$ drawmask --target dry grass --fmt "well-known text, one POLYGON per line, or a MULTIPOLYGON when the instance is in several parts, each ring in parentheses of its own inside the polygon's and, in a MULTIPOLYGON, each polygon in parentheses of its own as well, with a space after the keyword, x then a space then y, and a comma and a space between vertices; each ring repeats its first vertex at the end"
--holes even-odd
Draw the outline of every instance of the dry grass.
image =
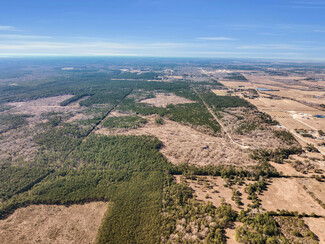
POLYGON ((194 191, 196 195, 196 199, 200 201, 207 202, 212 202, 213 205, 217 207, 221 205, 222 199, 223 199, 232 206, 235 210, 239 211, 246 208, 252 202, 247 199, 248 195, 244 190, 245 186, 240 186, 236 185, 231 188, 225 186, 226 183, 225 180, 220 177, 215 177, 207 176, 205 177, 197 176, 197 180, 191 180, 187 179, 186 182, 194 191), (243 204, 242 206, 237 206, 235 202, 232 199, 232 195, 233 189, 238 190, 241 194, 241 200, 243 204))
POLYGON ((9 110, 2 112, 2 114, 11 114, 15 115, 21 114, 31 116, 27 118, 27 125, 23 125, 21 128, 13 129, 1 134, 0 139, 0 161, 4 160, 23 161, 31 161, 39 148, 33 143, 33 138, 38 131, 36 125, 42 123, 47 122, 49 117, 56 114, 60 115, 61 117, 68 118, 67 122, 71 122, 77 120, 91 118, 88 116, 83 114, 84 109, 78 105, 66 106, 59 106, 60 103, 65 100, 72 97, 71 95, 65 95, 61 96, 50 97, 22 102, 17 102, 7 103, 7 105, 13 107, 9 110))
POLYGON ((156 116, 145 116, 148 122, 140 128, 134 129, 123 129, 114 131, 103 128, 98 129, 95 133, 109 135, 117 134, 130 135, 147 135, 154 136, 163 142, 164 146, 161 151, 169 161, 175 164, 185 163, 199 165, 232 165, 243 166, 254 165, 257 163, 249 157, 249 151, 237 147, 226 138, 211 136, 197 131, 187 126, 165 119, 163 125, 157 125, 155 122, 156 116))
POLYGON ((275 219, 279 225, 281 232, 289 242, 290 243, 299 243, 310 244, 314 244, 318 243, 317 239, 312 233, 308 227, 304 222, 303 219, 300 219, 296 217, 288 217, 276 216, 275 219))
POLYGON ((262 207, 268 211, 275 211, 278 209, 282 210, 283 209, 290 211, 297 211, 300 213, 304 212, 308 214, 314 213, 325 216, 325 211, 303 188, 295 178, 274 178, 266 191, 264 191, 262 195, 259 196, 262 202, 262 207))
POLYGON ((14 130, 9 131, 1 135, 0 142, 0 161, 11 160, 16 161, 22 161, 26 162, 32 160, 36 154, 38 150, 38 146, 33 142, 34 131, 25 127, 14 130))
POLYGON ((10 216, 4 220, 0 220, 0 243, 13 244, 45 243, 76 244, 88 244, 94 241, 97 231, 108 205, 107 203, 101 202, 94 202, 81 205, 72 205, 68 207, 56 205, 32 205, 25 208, 18 209, 10 216))
POLYGON ((319 199, 324 203, 325 203, 325 182, 320 182, 314 179, 310 178, 303 178, 301 179, 297 179, 299 183, 307 188, 307 190, 311 192, 319 199))
POLYGON ((292 146, 278 138, 274 135, 273 130, 279 130, 279 129, 263 122, 257 110, 248 109, 246 108, 239 107, 235 108, 226 109, 225 112, 218 112, 222 117, 222 122, 225 127, 235 141, 241 143, 239 144, 250 146, 251 148, 255 148, 272 149, 280 147, 285 147, 292 146), (251 125, 253 129, 248 129, 251 125), (240 128, 245 128, 241 131, 240 128), (238 119, 239 116, 242 119, 238 119), (248 130, 245 130, 246 127, 248 130))
POLYGON ((311 231, 312 231, 318 236, 320 243, 325 243, 325 219, 323 218, 304 218, 305 223, 307 224, 311 231))
POLYGON ((145 103, 158 107, 165 107, 169 104, 177 104, 194 103, 194 101, 187 99, 183 97, 177 96, 175 94, 167 93, 168 94, 162 93, 156 93, 154 98, 145 99, 141 101, 141 103, 145 103))

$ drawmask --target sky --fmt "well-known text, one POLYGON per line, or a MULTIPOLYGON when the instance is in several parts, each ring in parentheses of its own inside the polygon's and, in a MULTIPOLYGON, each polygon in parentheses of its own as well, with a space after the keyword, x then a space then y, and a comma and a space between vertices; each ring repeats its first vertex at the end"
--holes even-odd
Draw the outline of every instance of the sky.
POLYGON ((163 57, 198 57, 221 58, 253 58, 274 59, 325 60, 325 0, 87 0, 2 0, 0 6, 0 57, 15 56, 140 56, 163 57))

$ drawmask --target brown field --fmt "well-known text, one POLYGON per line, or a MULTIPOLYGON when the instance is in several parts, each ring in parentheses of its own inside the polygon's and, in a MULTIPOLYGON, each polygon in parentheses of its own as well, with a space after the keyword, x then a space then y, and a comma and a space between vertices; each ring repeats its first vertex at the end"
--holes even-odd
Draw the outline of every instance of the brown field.
POLYGON ((0 243, 11 244, 49 243, 72 244, 88 244, 93 242, 96 236, 97 231, 109 203, 101 202, 93 202, 82 205, 72 205, 68 207, 56 205, 33 205, 23 208, 18 209, 5 220, 0 220, 0 243))
POLYGON ((218 80, 218 82, 219 82, 225 86, 228 87, 233 88, 237 88, 244 87, 246 89, 251 89, 249 88, 255 89, 255 88, 250 82, 236 81, 222 80, 218 80))
POLYGON ((325 216, 325 211, 303 188, 296 179, 292 178, 274 178, 266 191, 264 191, 262 195, 259 196, 262 202, 262 207, 268 211, 275 211, 278 209, 282 210, 283 209, 291 211, 297 211, 300 213, 304 212, 308 214, 315 213, 320 215, 325 216))
POLYGON ((310 233, 310 230, 306 224, 303 219, 299 219, 298 217, 293 217, 275 216, 274 218, 278 224, 281 232, 289 242, 290 243, 296 243, 313 244, 317 244, 318 242, 315 237, 311 238, 308 234, 310 233), (297 233, 299 233, 299 236, 297 236, 297 233))
POLYGON ((323 218, 304 218, 305 223, 307 224, 311 231, 312 231, 317 235, 319 239, 319 243, 325 243, 325 219, 323 218))
MULTIPOLYGON (((229 87, 237 87, 241 86, 245 88, 252 88, 257 89, 258 87, 278 90, 280 91, 267 91, 259 92, 260 97, 256 99, 246 99, 256 106, 260 110, 269 114, 277 120, 283 126, 295 135, 299 142, 304 146, 308 143, 312 143, 315 145, 323 141, 303 137, 294 132, 294 129, 321 130, 325 130, 325 119, 321 119, 313 117, 315 115, 325 115, 324 111, 315 108, 301 103, 299 101, 306 103, 315 104, 324 103, 325 94, 324 87, 324 82, 312 82, 304 80, 307 77, 299 76, 274 76, 262 74, 253 74, 250 72, 245 72, 245 76, 250 82, 226 81, 219 81, 229 87), (269 99, 269 94, 288 98, 286 99, 269 99)), ((325 149, 317 147, 324 154, 325 156, 325 149)))
POLYGON ((167 93, 169 94, 161 93, 156 93, 154 98, 152 98, 141 100, 141 103, 145 103, 158 107, 165 107, 169 104, 177 104, 194 103, 194 101, 187 99, 183 97, 177 96, 175 94, 167 93))
MULTIPOLYGON (((283 127, 287 129, 297 138, 300 143, 304 146, 308 143, 316 145, 324 140, 303 137, 294 131, 297 129, 313 130, 316 131, 325 129, 325 119, 318 118, 312 117, 315 115, 325 115, 325 112, 316 109, 305 105, 298 102, 287 99, 276 100, 272 99, 264 98, 261 97, 257 99, 247 99, 260 110, 267 113, 280 123, 283 127)), ((318 147, 318 148, 325 156, 325 149, 318 147)))
POLYGON ((314 179, 304 178, 300 178, 302 179, 297 179, 300 184, 306 187, 308 191, 312 192, 314 195, 324 203, 325 203, 325 182, 320 182, 314 179))
POLYGON ((200 165, 237 165, 244 166, 257 164, 254 160, 250 159, 248 150, 242 149, 230 142, 227 138, 211 136, 200 132, 192 128, 164 118, 164 125, 159 125, 155 124, 155 120, 156 116, 147 116, 145 117, 148 121, 144 126, 136 129, 109 130, 105 128, 101 128, 94 133, 108 135, 116 134, 131 135, 147 135, 154 136, 163 142, 164 145, 161 151, 166 158, 171 162, 175 164, 186 163, 200 165))
POLYGON ((207 202, 212 202, 213 206, 219 207, 223 198, 227 203, 232 205, 233 209, 239 211, 243 209, 246 209, 248 205, 252 202, 247 199, 248 195, 244 190, 244 186, 231 186, 236 190, 240 191, 241 195, 241 200, 243 204, 241 207, 238 207, 235 202, 231 199, 232 197, 232 190, 231 188, 223 186, 227 183, 220 177, 212 177, 208 176, 204 177, 198 177, 199 180, 187 180, 188 185, 193 189, 196 195, 196 199, 200 201, 207 202))
POLYGON ((211 90, 212 92, 219 96, 223 96, 228 94, 227 91, 228 90, 211 90))
POLYGON ((272 162, 269 163, 280 173, 281 172, 282 172, 284 176, 296 176, 305 177, 306 175, 300 172, 297 172, 290 164, 286 163, 280 164, 272 162))
POLYGON ((287 77, 283 76, 273 76, 255 75, 245 74, 245 77, 250 81, 249 84, 255 88, 264 88, 277 90, 279 91, 266 91, 262 93, 264 93, 292 99, 297 100, 303 102, 312 103, 316 104, 323 103, 325 95, 325 86, 324 82, 319 81, 319 82, 303 80, 307 77, 299 77, 291 76, 287 77))

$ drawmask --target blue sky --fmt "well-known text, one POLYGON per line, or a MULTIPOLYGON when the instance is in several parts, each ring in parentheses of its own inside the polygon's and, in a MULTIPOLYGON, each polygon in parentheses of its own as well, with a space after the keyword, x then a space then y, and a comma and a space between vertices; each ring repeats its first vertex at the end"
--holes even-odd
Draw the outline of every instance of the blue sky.
POLYGON ((62 55, 69 56, 83 56, 92 55, 186 57, 241 58, 325 59, 325 0, 190 0, 88 0, 13 0, 7 1, 3 0, 1 4, 0 13, 0 56, 62 55))

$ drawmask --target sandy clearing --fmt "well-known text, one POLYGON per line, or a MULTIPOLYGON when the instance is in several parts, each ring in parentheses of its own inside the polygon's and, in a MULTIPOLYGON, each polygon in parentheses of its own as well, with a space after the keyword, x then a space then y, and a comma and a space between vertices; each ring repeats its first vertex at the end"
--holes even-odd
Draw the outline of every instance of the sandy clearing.
POLYGON ((313 115, 320 114, 324 113, 324 112, 295 101, 288 99, 282 99, 276 100, 278 99, 272 99, 261 97, 254 99, 250 99, 248 100, 259 108, 265 109, 269 109, 275 111, 277 110, 286 112, 290 111, 303 112, 308 113, 313 115))
POLYGON ((309 191, 315 194, 315 196, 319 199, 324 203, 325 203, 325 182, 320 182, 312 178, 304 178, 300 179, 297 179, 300 184, 305 186, 307 189, 309 191))
POLYGON ((282 172, 284 176, 297 176, 306 177, 306 175, 302 173, 298 172, 290 165, 286 163, 280 164, 272 162, 269 163, 280 173, 281 172, 282 172))
POLYGON ((67 244, 88 244, 94 241, 97 231, 109 203, 101 202, 93 202, 82 205, 72 205, 68 207, 60 205, 33 205, 23 208, 18 209, 10 216, 4 220, 0 220, 0 243, 13 244, 47 243, 50 244, 54 243, 67 244))
POLYGON ((244 204, 239 209, 236 204, 232 199, 232 189, 224 186, 226 182, 220 177, 213 177, 207 176, 205 177, 197 177, 202 179, 206 179, 210 187, 206 187, 203 182, 198 182, 194 180, 187 180, 188 185, 195 191, 197 200, 205 202, 212 202, 213 205, 217 207, 221 205, 222 198, 224 198, 227 203, 231 204, 232 208, 238 211, 242 210, 247 208, 247 207, 251 202, 247 199, 248 195, 244 190, 244 186, 233 186, 233 188, 241 192, 241 200, 244 204), (210 197, 206 198, 207 194, 210 197))
POLYGON ((210 90, 218 96, 224 96, 228 94, 227 91, 228 90, 217 90, 211 89, 213 90, 210 90))
POLYGON ((134 115, 130 113, 123 113, 115 110, 111 112, 110 113, 107 117, 116 117, 127 116, 134 115))
POLYGON ((105 128, 101 128, 94 133, 98 134, 111 135, 117 134, 130 135, 148 135, 156 137, 163 142, 164 146, 161 151, 169 161, 175 164, 186 163, 200 165, 239 165, 241 166, 254 165, 257 163, 249 157, 249 151, 242 149, 230 142, 228 138, 218 137, 211 136, 200 132, 192 128, 164 118, 164 125, 156 125, 155 120, 156 116, 145 116, 148 122, 142 127, 135 129, 111 131, 105 128))
POLYGON ((169 94, 161 93, 156 93, 154 98, 146 99, 140 101, 141 103, 145 103, 158 107, 165 107, 169 104, 180 104, 191 103, 195 103, 195 101, 190 100, 183 97, 177 96, 175 94, 167 93, 169 94))
POLYGON ((297 211, 300 213, 304 212, 308 214, 314 213, 325 216, 325 211, 303 188, 296 179, 292 178, 273 178, 272 180, 273 182, 269 185, 267 190, 263 192, 263 194, 258 196, 262 202, 262 207, 268 211, 275 211, 278 209, 282 210, 283 209, 291 211, 297 211))
POLYGON ((323 218, 303 218, 303 219, 310 229, 313 232, 318 236, 320 243, 325 243, 325 219, 323 218))
POLYGON ((59 106, 60 103, 74 96, 72 95, 63 95, 59 96, 55 96, 51 97, 41 98, 35 100, 31 100, 24 102, 13 102, 7 104, 15 107, 28 106, 33 107, 52 106, 59 106))
POLYGON ((255 87, 249 82, 243 81, 239 81, 223 80, 222 79, 217 81, 219 82, 225 86, 227 87, 234 88, 238 88, 242 87, 240 88, 251 89, 249 88, 255 89, 255 87))
POLYGON ((235 222, 233 227, 225 229, 226 233, 227 239, 226 243, 229 244, 237 244, 240 242, 236 241, 235 235, 236 233, 236 228, 242 225, 240 222, 235 222))

